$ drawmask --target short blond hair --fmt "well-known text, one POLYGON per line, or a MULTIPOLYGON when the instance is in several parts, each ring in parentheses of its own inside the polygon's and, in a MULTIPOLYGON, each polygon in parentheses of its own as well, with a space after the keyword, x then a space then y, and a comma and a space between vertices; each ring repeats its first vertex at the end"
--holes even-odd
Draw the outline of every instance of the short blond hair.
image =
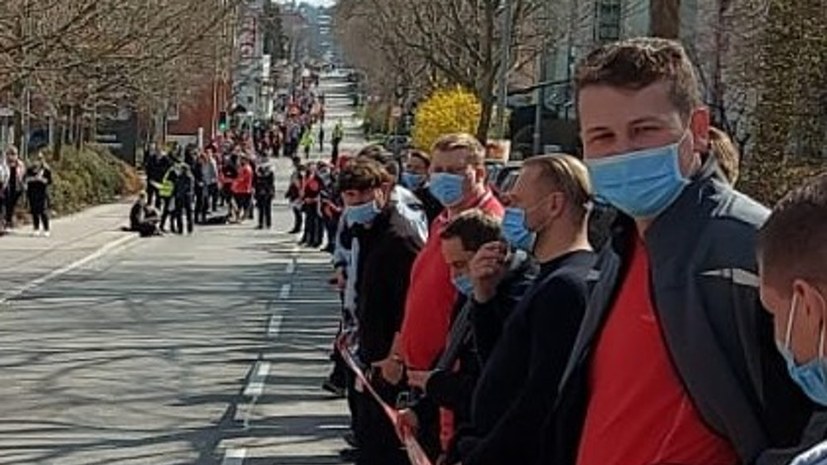
POLYGON ((562 191, 571 204, 573 212, 577 218, 585 221, 591 208, 591 201, 593 192, 587 167, 579 159, 567 154, 558 153, 533 157, 523 161, 523 168, 536 168, 541 180, 562 191))
POLYGON ((448 152, 460 150, 466 150, 468 153, 467 161, 475 165, 481 165, 484 163, 486 150, 482 143, 473 135, 466 133, 453 133, 444 135, 438 138, 432 146, 431 153, 442 152, 448 152))

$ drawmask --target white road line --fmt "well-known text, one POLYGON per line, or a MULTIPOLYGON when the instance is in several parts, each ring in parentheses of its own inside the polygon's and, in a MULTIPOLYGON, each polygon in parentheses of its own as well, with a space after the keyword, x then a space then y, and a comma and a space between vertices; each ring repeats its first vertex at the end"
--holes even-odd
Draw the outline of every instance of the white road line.
POLYGON ((294 256, 289 263, 286 265, 285 272, 287 274, 294 274, 296 270, 296 259, 294 256))
POLYGON ((288 299, 290 295, 292 285, 288 283, 283 285, 282 286, 279 294, 279 298, 283 300, 288 299))
POLYGON ((273 338, 278 337, 281 327, 283 319, 283 315, 273 315, 270 320, 268 327, 267 333, 268 337, 273 338))
POLYGON ((265 382, 270 370, 271 364, 268 362, 262 361, 256 363, 247 385, 245 388, 243 395, 246 397, 259 397, 263 393, 265 382))
POLYGON ((247 453, 246 449, 227 449, 225 452, 224 457, 222 461, 222 465, 242 465, 246 457, 247 453))
POLYGON ((6 293, 0 299, 0 305, 4 305, 9 301, 21 296, 23 294, 56 278, 71 272, 112 252, 119 247, 123 246, 129 242, 137 239, 138 235, 128 235, 106 244, 94 252, 69 264, 48 273, 42 276, 28 282, 16 289, 6 293))

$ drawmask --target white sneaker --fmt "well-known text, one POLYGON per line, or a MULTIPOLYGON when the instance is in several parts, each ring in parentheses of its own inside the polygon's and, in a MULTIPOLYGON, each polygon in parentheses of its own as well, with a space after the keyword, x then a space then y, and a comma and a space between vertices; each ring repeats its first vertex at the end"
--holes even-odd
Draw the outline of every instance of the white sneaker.
POLYGON ((39 232, 41 231, 36 229, 31 232, 31 237, 39 237, 41 233, 39 232))
POLYGON ((50 238, 50 231, 44 231, 43 234, 43 236, 48 238, 49 236, 50 238))

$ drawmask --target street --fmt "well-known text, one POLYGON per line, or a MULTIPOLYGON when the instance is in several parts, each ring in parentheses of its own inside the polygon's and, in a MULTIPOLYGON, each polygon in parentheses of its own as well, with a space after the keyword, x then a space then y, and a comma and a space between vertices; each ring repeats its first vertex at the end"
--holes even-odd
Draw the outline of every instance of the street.
MULTIPOLYGON (((277 191, 273 231, 256 231, 252 220, 242 225, 200 227, 193 236, 142 239, 116 230, 125 221, 129 204, 106 205, 55 221, 53 237, 47 239, 18 234, 0 240, 0 283, 0 413, 0 464, 314 464, 339 463, 338 450, 345 447, 340 435, 349 425, 343 400, 332 400, 320 387, 330 368, 328 353, 338 326, 339 298, 327 283, 330 272, 329 255, 296 246, 297 236, 285 233, 292 224, 292 214, 282 197, 289 175, 289 161, 277 160, 277 191)), ((335 97, 342 78, 333 77, 321 84, 330 101, 327 126, 343 117, 350 147, 358 147, 357 126, 347 100, 335 97)))

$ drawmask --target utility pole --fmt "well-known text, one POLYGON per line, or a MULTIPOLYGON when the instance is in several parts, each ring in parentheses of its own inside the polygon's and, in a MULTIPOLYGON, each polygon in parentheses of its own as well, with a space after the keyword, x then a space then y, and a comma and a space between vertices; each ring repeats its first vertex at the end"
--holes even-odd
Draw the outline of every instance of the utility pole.
POLYGON ((511 64, 512 20, 513 11, 511 3, 512 0, 502 0, 503 3, 502 22, 501 54, 498 82, 498 98, 497 121, 497 126, 501 137, 505 135, 506 130, 507 81, 511 64))
MULTIPOLYGON (((23 81, 23 86, 21 96, 21 139, 19 152, 24 160, 28 159, 28 147, 30 128, 31 100, 30 89, 30 70, 25 70, 26 74, 23 81)), ((31 23, 30 0, 25 0, 23 7, 23 17, 21 23, 21 40, 23 43, 21 50, 22 56, 21 62, 25 67, 27 64, 28 47, 25 45, 31 31, 31 23)))
MULTIPOLYGON (((538 86, 535 92, 536 98, 533 137, 533 154, 538 155, 542 153, 542 119, 545 96, 545 86, 538 86)), ((546 42, 544 39, 543 45, 537 59, 539 81, 542 82, 546 79, 546 60, 545 56, 547 52, 546 42)))
POLYGON ((572 106, 573 96, 573 88, 572 79, 573 75, 574 45, 575 23, 577 19, 577 11, 579 4, 579 0, 570 0, 569 21, 569 25, 567 33, 566 62, 566 102, 564 102, 565 108, 565 120, 570 120, 570 110, 572 106))

